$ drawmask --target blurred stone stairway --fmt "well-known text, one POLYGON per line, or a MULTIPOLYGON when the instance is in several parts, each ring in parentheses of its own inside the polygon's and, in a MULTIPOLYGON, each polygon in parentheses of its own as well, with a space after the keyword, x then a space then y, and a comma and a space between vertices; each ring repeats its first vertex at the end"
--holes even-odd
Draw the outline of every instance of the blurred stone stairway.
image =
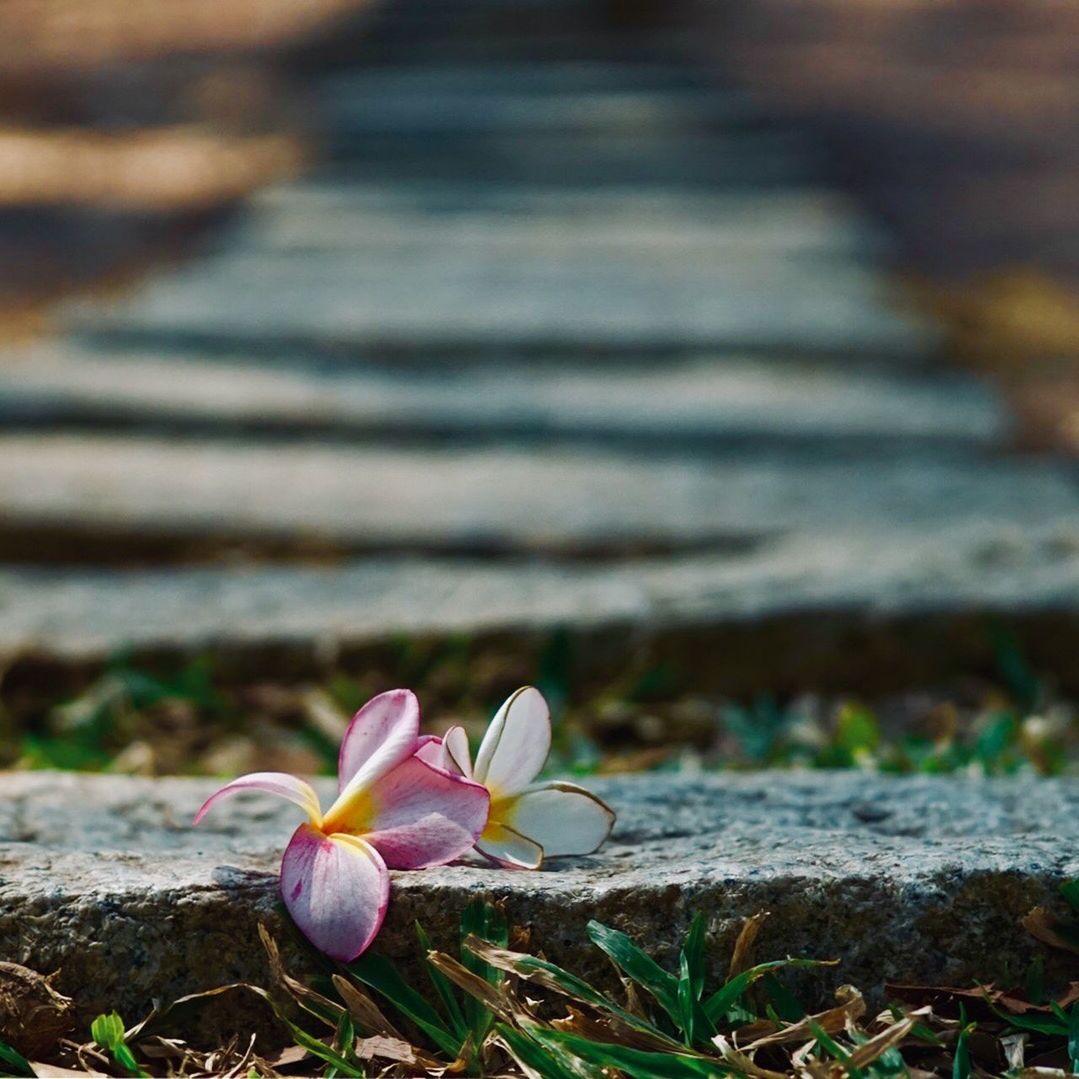
POLYGON ((986 387, 933 366, 934 333, 899 309, 884 277, 888 245, 831 187, 816 147, 689 66, 676 31, 612 31, 585 0, 400 0, 385 5, 357 52, 311 79, 312 126, 326 149, 324 165, 301 182, 263 190, 205 252, 117 301, 69 306, 57 339, 0 355, 0 645, 16 672, 93 665, 122 647, 136 658, 212 653, 241 670, 309 671, 338 662, 358 664, 408 633, 435 640, 465 635, 536 658, 554 631, 568 635, 583 673, 650 650, 695 681, 732 690, 912 681, 991 662, 994 625, 1019 631, 1034 661, 1064 671, 1074 653, 1079 581, 1079 501, 1072 474, 1056 461, 1004 458, 1009 420, 986 387))

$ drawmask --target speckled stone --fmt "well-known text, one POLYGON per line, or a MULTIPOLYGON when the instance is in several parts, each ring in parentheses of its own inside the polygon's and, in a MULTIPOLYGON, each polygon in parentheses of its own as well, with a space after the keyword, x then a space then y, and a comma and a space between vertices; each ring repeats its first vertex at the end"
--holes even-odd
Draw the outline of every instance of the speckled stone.
MULTIPOLYGON (((475 895, 504 901, 511 922, 530 929, 534 946, 588 978, 609 979, 604 958, 588 944, 583 930, 591 917, 625 929, 668 963, 694 911, 707 912, 717 968, 724 963, 741 919, 762 909, 772 912, 758 943, 758 957, 811 956, 841 960, 806 983, 805 991, 822 997, 839 982, 853 982, 880 996, 886 979, 961 980, 1021 970, 1041 948, 1023 932, 1018 920, 1037 903, 1054 903, 1058 883, 1079 875, 1079 782, 1064 780, 881 777, 864 773, 762 773, 741 775, 652 775, 597 779, 591 784, 620 814, 613 840, 596 857, 562 860, 535 874, 468 865, 395 875, 393 899, 378 948, 416 973, 413 922, 419 918, 438 946, 452 947, 462 906, 475 895)), ((281 914, 276 891, 276 863, 294 824, 295 808, 264 797, 234 800, 195 831, 190 819, 214 781, 31 773, 0 776, 0 958, 60 973, 56 987, 76 997, 84 1016, 115 1006, 133 1021, 153 1002, 238 979, 268 979, 256 925, 264 921, 281 937, 289 967, 300 974, 317 965, 297 945, 281 914)), ((195 1033, 252 1023, 270 1029, 259 1005, 235 994, 218 1000, 195 1033)))

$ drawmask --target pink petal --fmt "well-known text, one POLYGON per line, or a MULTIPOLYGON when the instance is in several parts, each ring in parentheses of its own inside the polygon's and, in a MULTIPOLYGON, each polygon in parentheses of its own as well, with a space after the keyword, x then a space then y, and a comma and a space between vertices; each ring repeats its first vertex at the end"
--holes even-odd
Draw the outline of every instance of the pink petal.
POLYGON ((285 904, 299 928, 315 947, 332 958, 344 962, 353 960, 368 947, 380 929, 388 906, 390 881, 387 869, 379 853, 358 837, 342 835, 327 836, 309 824, 303 824, 295 832, 284 854, 281 869, 281 890, 285 904))
POLYGON ((355 715, 344 735, 340 749, 338 774, 340 791, 361 786, 389 770, 414 752, 419 734, 420 718, 419 701, 410 690, 398 689, 385 692, 371 699, 355 715))
POLYGON ((488 728, 477 755, 472 777, 487 786, 495 800, 512 796, 525 789, 541 770, 549 753, 551 741, 549 710, 541 693, 533 687, 524 687, 512 695, 501 707, 488 728))
POLYGON ((287 799, 305 810, 312 822, 318 822, 321 817, 319 801, 316 793, 307 782, 290 774, 274 772, 264 772, 245 775, 225 785, 207 799, 196 814, 194 824, 199 824, 210 808, 223 798, 247 791, 262 791, 287 799))
POLYGON ((542 847, 530 839, 499 823, 489 823, 475 849, 486 858, 504 868, 537 869, 542 865, 544 854, 542 847))
POLYGON ((444 754, 441 738, 431 735, 421 735, 417 743, 417 748, 414 755, 421 760, 435 767, 444 767, 444 754))
POLYGON ((487 822, 490 796, 483 787, 412 757, 377 781, 369 790, 373 811, 363 838, 378 850, 389 867, 397 869, 415 869, 447 863, 463 855, 472 848, 487 822))
POLYGON ((607 838, 615 822, 615 814, 603 801, 581 787, 566 782, 554 782, 524 791, 502 810, 501 822, 539 844, 547 857, 590 854, 597 850, 607 838))

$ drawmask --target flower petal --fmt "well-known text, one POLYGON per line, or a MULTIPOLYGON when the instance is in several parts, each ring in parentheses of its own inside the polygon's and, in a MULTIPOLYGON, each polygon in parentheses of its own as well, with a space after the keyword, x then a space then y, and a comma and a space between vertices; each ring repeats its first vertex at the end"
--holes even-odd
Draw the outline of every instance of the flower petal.
POLYGON ((368 947, 380 929, 388 906, 390 881, 387 869, 379 853, 357 837, 341 835, 328 836, 308 824, 303 824, 295 832, 283 857, 281 869, 281 891, 286 906, 299 928, 315 947, 332 958, 344 962, 353 960, 368 947))
POLYGON ((476 758, 473 777, 487 786, 495 800, 508 797, 520 792, 532 781, 542 768, 550 751, 551 737, 549 709, 541 693, 533 687, 524 687, 513 694, 497 712, 484 737, 476 758))
POLYGON ((346 731, 340 748, 338 774, 340 791, 358 788, 392 768, 414 752, 419 734, 420 718, 419 701, 410 690, 398 689, 385 692, 371 699, 357 712, 346 731))
POLYGON ((501 822, 540 845, 546 857, 590 854, 597 850, 607 838, 615 822, 615 814, 604 802, 583 788, 570 783, 553 782, 527 790, 509 803, 501 813, 501 822))
POLYGON ((208 811, 220 800, 231 795, 248 791, 260 791, 276 795, 292 802, 304 810, 312 822, 317 824, 321 819, 320 804, 316 793, 309 783, 293 775, 275 772, 264 772, 245 775, 225 785, 207 799, 196 814, 194 824, 198 825, 208 811))
POLYGON ((541 846, 511 828, 499 823, 489 823, 475 847, 480 854, 504 868, 537 869, 543 864, 544 852, 541 846))
POLYGON ((470 778, 473 776, 473 770, 468 739, 464 728, 456 726, 446 731, 443 740, 443 748, 446 760, 449 766, 447 770, 458 773, 470 778))
POLYGON ((444 753, 442 746, 442 739, 437 736, 429 735, 422 735, 418 740, 414 756, 435 767, 443 767, 444 753))
POLYGON ((488 821, 489 796, 485 788, 413 757, 377 781, 369 790, 371 816, 366 825, 364 839, 378 850, 389 867, 397 869, 417 869, 446 863, 460 857, 472 848, 488 821))

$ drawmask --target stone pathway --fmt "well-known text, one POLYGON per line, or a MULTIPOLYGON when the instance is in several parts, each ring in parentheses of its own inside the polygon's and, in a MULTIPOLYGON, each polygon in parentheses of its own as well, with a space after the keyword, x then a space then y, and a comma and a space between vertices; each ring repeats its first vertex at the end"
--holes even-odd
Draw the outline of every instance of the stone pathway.
POLYGON ((309 80, 312 123, 326 150, 323 165, 303 181, 263 191, 203 253, 118 299, 66 307, 55 340, 0 354, 0 646, 9 669, 38 662, 94 666, 120 647, 139 655, 241 654, 254 669, 284 648, 338 657, 415 631, 433 637, 473 632, 522 642, 557 628, 592 639, 710 640, 717 631, 757 642, 762 624, 796 625, 784 648, 815 659, 791 675, 812 686, 822 675, 819 618, 845 637, 851 689, 877 676, 910 642, 905 630, 867 664, 865 641, 930 613, 940 624, 917 669, 930 674, 992 663, 992 623, 1015 616, 1033 661, 1057 670, 1076 642, 1069 618, 1079 596, 1079 498, 1072 469, 1051 460, 1006 458, 1011 419, 986 386, 935 366, 935 332, 901 310, 884 274, 888 245, 827 183, 826 162, 801 132, 772 121, 748 97, 694 71, 676 34, 603 31, 584 0, 539 0, 513 9, 495 0, 399 0, 382 8, 357 56, 309 80))
MULTIPOLYGON (((119 299, 65 308, 54 340, 0 354, 0 657, 7 687, 24 674, 92 668, 123 647, 134 661, 212 653, 226 671, 285 678, 394 653, 402 637, 481 641, 535 661, 555 632, 569 640, 574 676, 613 675, 644 653, 693 684, 729 693, 909 685, 993 665, 994 630, 1011 627, 1034 666, 1074 684, 1079 602, 1079 498, 1072 469, 1055 460, 1007 457, 1011 419, 987 386, 935 365, 935 332, 902 312, 886 278, 887 245, 830 186, 817 148, 737 94, 694 74, 676 37, 601 33, 585 0, 398 0, 384 5, 360 54, 309 86, 326 161, 304 181, 262 192, 205 252, 119 299)), ((644 776, 596 781, 621 818, 607 850, 533 876, 465 866, 398 876, 381 948, 409 968, 415 917, 448 946, 463 904, 477 894, 500 899, 552 959, 603 980, 608 968, 581 945, 592 916, 638 935, 668 961, 694 910, 707 910, 720 956, 745 916, 770 909, 760 957, 800 954, 844 960, 809 987, 819 995, 847 980, 881 996, 884 979, 958 980, 1023 969, 1037 950, 1018 920, 1079 870, 1077 789, 1066 781, 890 779, 852 775, 644 776)), ((132 1022, 152 1001, 242 978, 268 980, 256 927, 265 919, 283 936, 273 874, 292 821, 288 808, 240 802, 196 832, 189 821, 212 781, 24 774, 0 776, 0 957, 59 974, 87 1014, 116 1007, 132 1022)), ((264 1012, 230 995, 213 1006, 210 1025, 266 1024, 264 1012)))
MULTIPOLYGON (((425 985, 417 964, 413 921, 421 920, 437 947, 454 948, 461 909, 475 895, 504 901, 509 921, 532 931, 532 945, 583 976, 610 983, 609 967, 584 936, 585 923, 593 917, 640 937, 664 963, 676 963, 680 938, 697 909, 709 914, 715 966, 723 963, 743 918, 764 909, 771 913, 756 948, 759 960, 793 955, 843 960, 805 985, 822 1002, 833 986, 853 982, 881 1003, 884 980, 957 984, 1025 970, 1035 955, 1045 955, 1050 978, 1058 971, 1054 957, 1024 932, 1018 920, 1037 904, 1057 907, 1056 887, 1079 872, 1079 790, 1074 783, 1045 779, 969 781, 954 777, 883 778, 853 773, 761 774, 701 777, 648 775, 593 780, 591 785, 618 810, 619 822, 609 846, 591 858, 559 860, 537 874, 463 866, 394 875, 393 900, 377 947, 425 985)), ((132 1023, 152 1002, 244 978, 270 984, 256 926, 263 921, 282 939, 294 974, 308 969, 283 923, 276 891, 276 867, 297 811, 266 799, 239 800, 195 831, 190 818, 215 781, 31 774, 4 777, 5 797, 0 804, 0 956, 61 974, 57 986, 75 995, 87 1015, 117 1007, 132 1023)), ((217 999, 210 1014, 217 1029, 234 1033, 240 1023, 266 1024, 266 1015, 239 995, 217 999)))

